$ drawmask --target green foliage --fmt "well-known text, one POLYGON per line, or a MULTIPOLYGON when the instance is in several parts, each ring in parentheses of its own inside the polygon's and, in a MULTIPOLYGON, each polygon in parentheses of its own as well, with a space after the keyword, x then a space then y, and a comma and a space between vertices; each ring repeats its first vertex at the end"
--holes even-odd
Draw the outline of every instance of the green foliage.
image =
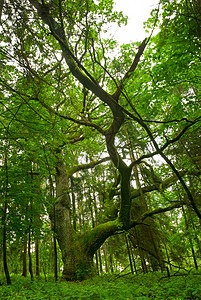
MULTIPOLYGON (((134 194, 137 189, 147 189, 152 193, 143 199, 142 194, 133 200, 132 220, 137 220, 146 209, 152 210, 182 201, 189 205, 188 198, 175 179, 165 192, 163 182, 175 174, 168 164, 152 157, 157 148, 154 144, 158 144, 177 170, 181 171, 199 209, 201 208, 199 178, 195 176, 201 168, 200 150, 200 26, 200 10, 195 0, 161 1, 161 6, 156 24, 160 30, 158 34, 151 38, 134 72, 128 71, 137 59, 136 55, 141 43, 123 45, 118 49, 117 42, 104 36, 106 29, 115 22, 119 25, 126 24, 126 18, 120 13, 113 11, 114 1, 96 0, 40 1, 44 10, 38 14, 31 1, 7 1, 3 6, 0 56, 1 60, 0 100, 0 139, 1 163, 0 173, 1 211, 5 202, 9 205, 6 213, 7 249, 10 268, 17 272, 17 261, 21 262, 20 253, 28 231, 42 242, 40 249, 43 268, 51 268, 47 258, 52 246, 49 226, 48 213, 52 211, 56 201, 63 203, 59 196, 68 194, 70 201, 64 206, 71 218, 74 228, 80 234, 86 233, 97 225, 116 218, 125 207, 129 207, 129 188, 134 194), (129 163, 140 159, 126 185, 121 190, 121 182, 127 174, 121 170, 128 169, 129 163), (93 162, 107 155, 107 149, 113 162, 106 162, 90 170, 82 164, 93 162), (64 45, 56 38, 64 39, 60 34, 64 26, 66 49, 62 51, 64 45), (59 164, 62 163, 63 177, 58 183, 59 164), (73 174, 68 182, 68 176, 76 166, 80 166, 79 171, 73 174), (48 11, 51 15, 51 19, 40 20, 48 11), (55 32, 48 25, 54 18, 55 32), (4 161, 5 151, 8 155, 6 167, 4 161), (77 77, 76 72, 82 69, 82 73, 77 77), (120 90, 123 86, 118 100, 118 86, 120 90), (85 76, 83 82, 79 76, 85 76), (162 147, 170 142, 168 147, 162 147), (63 183, 65 187, 60 189, 63 183)), ((171 213, 167 213, 150 221, 156 242, 164 257, 169 255, 171 261, 180 265, 192 263, 192 255, 187 263, 183 255, 188 256, 195 250, 196 258, 200 263, 200 235, 198 218, 188 205, 185 212, 178 209, 171 213)), ((127 250, 124 239, 111 240, 108 246, 109 255, 113 254, 113 261, 118 263, 117 269, 128 263, 127 250)), ((114 289, 113 283, 107 283, 111 291, 102 291, 106 298, 115 296, 132 298, 133 294, 126 295, 114 289)), ((153 252, 146 230, 142 230, 137 234, 143 242, 134 244, 149 248, 153 252)), ((147 297, 150 286, 146 287, 144 283, 136 289, 139 299, 147 297)), ((88 265, 78 265, 77 276, 81 280, 88 271, 88 265)), ((154 10, 147 24, 147 28, 152 30, 158 10, 154 10)), ((100 295, 95 286, 90 290, 86 287, 88 298, 100 295)), ((137 249, 133 249, 138 267, 142 258, 137 249)), ((145 262, 150 269, 150 259, 146 253, 145 262)), ((156 300, 163 292, 158 285, 156 300)), ((174 286, 166 294, 175 292, 174 286)), ((121 290, 129 291, 129 287, 125 288, 121 290)))
POLYGON ((39 278, 33 282, 30 282, 30 279, 26 279, 18 276, 12 276, 13 286, 7 286, 3 285, 1 288, 0 295, 1 299, 80 299, 130 299, 128 300, 137 299, 145 300, 148 299, 156 299, 160 300, 165 299, 177 299, 181 300, 186 299, 200 299, 201 295, 201 289, 200 278, 201 274, 193 275, 195 274, 186 275, 179 273, 176 274, 169 279, 164 277, 167 274, 156 273, 134 276, 129 275, 119 278, 115 276, 111 276, 95 277, 89 280, 82 282, 70 282, 72 283, 61 282, 55 283, 50 277, 46 283, 43 278, 39 278))

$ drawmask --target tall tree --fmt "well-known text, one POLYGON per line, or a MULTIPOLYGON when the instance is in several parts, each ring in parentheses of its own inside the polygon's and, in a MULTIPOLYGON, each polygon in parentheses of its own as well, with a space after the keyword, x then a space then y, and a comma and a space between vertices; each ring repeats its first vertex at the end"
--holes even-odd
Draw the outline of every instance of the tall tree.
MULTIPOLYGON (((199 58, 197 54, 199 43, 190 49, 194 59, 188 53, 189 43, 185 40, 179 49, 170 43, 175 38, 169 36, 164 47, 165 36, 173 27, 166 21, 169 17, 180 40, 188 32, 182 33, 180 27, 189 16, 182 13, 186 11, 185 1, 180 1, 177 8, 174 3, 162 1, 162 16, 161 33, 151 40, 151 36, 134 45, 122 45, 117 59, 108 55, 111 50, 115 53, 116 42, 102 36, 107 24, 116 21, 126 23, 122 13, 113 12, 113 1, 95 1, 91 0, 69 1, 48 1, 29 0, 25 1, 6 1, 3 6, 1 39, 4 43, 1 52, 3 70, 0 82, 3 95, 1 125, 4 132, 8 131, 11 138, 21 143, 30 157, 30 161, 39 164, 40 178, 50 178, 51 173, 55 175, 56 200, 50 211, 50 217, 62 254, 64 266, 63 277, 68 280, 85 277, 93 273, 93 256, 107 238, 113 234, 126 231, 142 223, 147 217, 174 209, 185 204, 192 206, 198 218, 201 218, 200 209, 184 177, 187 173, 187 169, 180 170, 170 151, 178 146, 178 141, 188 130, 197 130, 201 118, 197 109, 200 105, 198 101, 199 90, 198 81, 192 79, 198 69, 199 58), (72 217, 72 202, 75 211, 75 201, 71 199, 71 179, 74 174, 91 169, 109 160, 112 162, 118 176, 109 185, 110 192, 104 194, 103 203, 108 201, 118 213, 111 214, 111 220, 98 224, 93 228, 92 222, 86 231, 78 232, 72 217), (165 189, 178 182, 185 191, 185 198, 167 201, 163 207, 159 206, 153 210, 145 211, 138 217, 135 213, 131 216, 132 201, 140 196, 143 203, 145 193, 156 190, 163 193, 165 189), (135 178, 132 173, 135 166, 144 163, 156 163, 152 158, 159 154, 164 162, 161 169, 166 168, 157 181, 150 173, 148 183, 140 177, 142 183, 135 188, 132 183, 135 178), (130 160, 128 142, 130 138, 134 149, 141 149, 138 159, 130 160), (128 126, 133 129, 130 137, 122 138, 128 126), (83 154, 90 157, 89 163, 83 158, 83 154), (20 131, 16 131, 15 124, 19 125, 20 131), (167 31, 162 29, 167 22, 167 31), (29 143, 30 150, 24 146, 29 143), (190 98, 193 104, 188 104, 190 98)), ((158 22, 158 9, 148 25, 158 22)), ((198 170, 193 169, 192 174, 198 174, 198 170)), ((80 193, 84 201, 86 193, 80 193)))

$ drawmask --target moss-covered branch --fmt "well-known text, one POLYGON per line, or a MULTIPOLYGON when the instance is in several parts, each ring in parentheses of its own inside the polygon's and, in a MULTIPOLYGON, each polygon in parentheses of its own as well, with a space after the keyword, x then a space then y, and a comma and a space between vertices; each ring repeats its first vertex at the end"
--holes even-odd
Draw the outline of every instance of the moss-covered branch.
POLYGON ((161 207, 151 211, 147 211, 144 213, 142 215, 138 220, 131 223, 131 227, 136 226, 136 224, 138 224, 142 223, 145 219, 154 215, 162 213, 173 210, 173 209, 183 207, 181 206, 185 204, 185 203, 181 201, 173 203, 169 206, 161 208, 161 207))
POLYGON ((166 207, 161 208, 161 207, 151 211, 148 211, 142 214, 138 220, 130 222, 130 224, 126 225, 121 222, 120 221, 118 217, 116 220, 107 222, 99 225, 90 231, 82 235, 80 239, 85 248, 85 253, 90 256, 94 256, 93 255, 101 246, 108 237, 113 235, 119 232, 120 233, 126 230, 128 230, 138 225, 141 225, 145 219, 154 215, 162 213, 173 210, 173 209, 181 207, 185 203, 181 202, 176 202, 166 207))
MULTIPOLYGON (((162 188, 164 190, 171 186, 176 182, 178 181, 178 177, 175 175, 174 175, 163 181, 161 181, 160 185, 162 188)), ((155 190, 159 190, 159 188, 160 188, 158 183, 154 183, 154 184, 144 187, 141 189, 143 193, 144 194, 155 190)), ((184 171, 179 172, 180 176, 183 177, 183 176, 188 174, 189 175, 199 175, 199 171, 195 170, 190 172, 184 171)), ((140 191, 141 190, 137 189, 136 190, 132 192, 131 199, 134 199, 140 196, 140 191)))
POLYGON ((93 161, 87 164, 83 164, 75 166, 71 168, 67 171, 68 175, 69 178, 71 176, 75 173, 79 171, 88 169, 93 168, 98 165, 102 163, 110 160, 109 156, 104 158, 97 161, 93 161))

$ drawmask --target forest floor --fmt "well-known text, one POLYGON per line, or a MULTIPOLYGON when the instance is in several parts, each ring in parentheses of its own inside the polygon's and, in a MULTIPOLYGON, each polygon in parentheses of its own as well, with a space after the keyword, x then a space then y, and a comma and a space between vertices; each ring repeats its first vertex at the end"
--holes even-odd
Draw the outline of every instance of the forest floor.
POLYGON ((157 272, 147 274, 131 275, 104 275, 80 282, 54 282, 53 278, 47 278, 46 282, 44 278, 38 278, 31 282, 29 278, 25 278, 18 275, 11 275, 12 285, 7 286, 4 277, 0 277, 0 281, 1 285, 0 290, 0 299, 38 299, 53 299, 57 300, 64 299, 84 299, 88 300, 109 299, 120 299, 127 300, 136 299, 140 300, 151 299, 156 299, 160 300, 167 299, 201 299, 201 271, 181 272, 175 272, 171 272, 170 278, 168 278, 166 272, 163 273, 157 272))

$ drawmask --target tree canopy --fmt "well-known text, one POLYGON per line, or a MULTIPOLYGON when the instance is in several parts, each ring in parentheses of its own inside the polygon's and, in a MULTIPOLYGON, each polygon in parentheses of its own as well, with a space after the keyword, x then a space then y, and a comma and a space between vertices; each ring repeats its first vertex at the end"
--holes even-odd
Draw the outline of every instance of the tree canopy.
POLYGON ((107 264, 107 250, 110 255, 111 270, 114 260, 122 262, 120 248, 132 246, 141 262, 143 271, 147 272, 147 264, 154 269, 166 267, 164 261, 174 261, 178 263, 184 261, 174 249, 175 245, 192 250, 192 256, 196 267, 200 245, 198 230, 201 218, 200 185, 201 156, 200 141, 200 81, 201 73, 200 40, 201 10, 200 2, 195 0, 161 1, 145 24, 147 35, 143 41, 121 45, 106 34, 111 24, 125 25, 127 20, 123 13, 113 11, 113 1, 101 0, 40 1, 36 0, 12 1, 7 0, 0 3, 1 28, 0 33, 0 65, 1 69, 0 88, 0 109, 1 201, 1 213, 4 268, 8 279, 7 256, 8 249, 20 249, 29 255, 29 271, 31 271, 31 244, 35 243, 37 251, 49 251, 40 242, 49 235, 49 222, 54 233, 54 253, 57 253, 57 241, 60 248, 63 262, 63 277, 68 280, 81 279, 94 273, 93 262, 95 254, 97 267, 101 263, 98 252, 101 245, 105 256, 105 269, 109 268, 107 264), (114 235, 119 237, 126 233, 126 242, 110 238, 106 247, 105 240, 114 235), (178 235, 190 235, 183 245, 178 245, 178 235), (155 27, 159 31, 155 36, 155 27))

